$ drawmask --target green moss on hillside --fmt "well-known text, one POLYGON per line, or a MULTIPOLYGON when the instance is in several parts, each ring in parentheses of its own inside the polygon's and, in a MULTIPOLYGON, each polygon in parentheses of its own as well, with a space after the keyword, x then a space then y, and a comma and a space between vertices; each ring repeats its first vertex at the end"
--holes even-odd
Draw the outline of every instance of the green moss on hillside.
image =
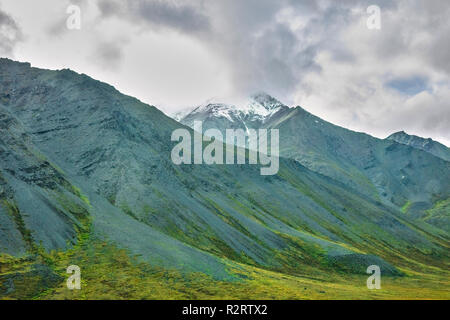
POLYGON ((241 264, 228 269, 241 281, 217 281, 201 273, 182 273, 178 271, 159 268, 140 261, 138 257, 132 256, 125 250, 103 241, 89 238, 87 234, 82 234, 78 244, 66 252, 56 251, 46 254, 41 252, 37 255, 24 258, 15 258, 5 255, 0 255, 0 298, 5 299, 446 299, 450 298, 448 274, 444 272, 439 276, 426 275, 410 270, 407 277, 382 277, 382 290, 368 290, 366 286, 366 276, 349 275, 332 271, 326 272, 313 272, 305 269, 306 276, 295 276, 261 269, 241 264), (81 269, 82 285, 81 290, 69 290, 66 286, 66 268, 70 265, 78 265, 81 269), (13 275, 15 291, 5 294, 11 274, 13 275), (43 274, 51 280, 43 281, 43 274))

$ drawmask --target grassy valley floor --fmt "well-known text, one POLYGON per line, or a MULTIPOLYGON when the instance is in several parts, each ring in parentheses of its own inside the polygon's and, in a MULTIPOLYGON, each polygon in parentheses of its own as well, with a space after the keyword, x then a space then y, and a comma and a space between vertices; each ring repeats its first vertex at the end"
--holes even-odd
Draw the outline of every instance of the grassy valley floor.
POLYGON ((303 299, 450 299, 449 272, 435 269, 426 274, 416 273, 411 270, 401 270, 407 275, 402 277, 382 277, 381 290, 369 290, 366 286, 367 275, 349 275, 331 270, 329 274, 315 272, 306 266, 304 272, 307 276, 290 275, 261 269, 245 265, 230 265, 229 272, 237 277, 235 281, 218 281, 199 273, 183 274, 175 270, 164 270, 139 261, 138 257, 131 256, 127 251, 102 241, 85 237, 71 251, 46 253, 39 249, 31 256, 19 259, 0 254, 0 299, 159 299, 286 299, 290 300, 303 299), (77 265, 81 268, 82 286, 81 290, 69 290, 66 286, 67 277, 66 268, 70 265, 77 265))

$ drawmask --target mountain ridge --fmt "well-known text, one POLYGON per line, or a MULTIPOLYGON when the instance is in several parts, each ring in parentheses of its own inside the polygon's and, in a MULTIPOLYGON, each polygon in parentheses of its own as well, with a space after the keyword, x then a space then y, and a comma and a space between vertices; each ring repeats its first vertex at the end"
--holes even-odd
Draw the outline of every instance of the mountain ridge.
POLYGON ((414 135, 410 135, 403 131, 399 131, 390 135, 385 139, 390 140, 422 150, 432 154, 438 157, 447 161, 450 161, 450 148, 430 138, 425 138, 414 135))

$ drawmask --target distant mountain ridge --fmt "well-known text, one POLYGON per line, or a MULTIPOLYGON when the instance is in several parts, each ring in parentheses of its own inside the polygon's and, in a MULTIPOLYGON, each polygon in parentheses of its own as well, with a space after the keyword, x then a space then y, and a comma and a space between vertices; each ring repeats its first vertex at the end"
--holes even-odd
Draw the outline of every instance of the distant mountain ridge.
POLYGON ((450 161, 450 148, 438 142, 433 140, 430 138, 426 139, 415 135, 410 135, 403 131, 401 131, 393 134, 386 138, 386 139, 398 142, 399 143, 410 146, 414 148, 422 150, 432 154, 447 161, 450 161))

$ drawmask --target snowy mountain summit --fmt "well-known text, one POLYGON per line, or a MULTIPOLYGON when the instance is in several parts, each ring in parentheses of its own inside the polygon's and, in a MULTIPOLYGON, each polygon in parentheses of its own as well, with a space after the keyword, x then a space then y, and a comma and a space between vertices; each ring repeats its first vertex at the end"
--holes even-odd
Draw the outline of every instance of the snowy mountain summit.
POLYGON ((238 106, 230 104, 220 103, 207 103, 197 107, 190 112, 183 115, 177 114, 174 118, 184 124, 193 127, 193 121, 202 121, 205 128, 241 128, 245 130, 249 128, 259 128, 277 114, 290 108, 266 93, 258 93, 251 96, 246 103, 238 106))
POLYGON ((252 95, 249 102, 246 107, 241 109, 242 112, 255 117, 260 117, 261 120, 266 120, 276 113, 282 110, 288 109, 288 107, 276 99, 269 95, 264 93, 257 93, 259 94, 252 95))

